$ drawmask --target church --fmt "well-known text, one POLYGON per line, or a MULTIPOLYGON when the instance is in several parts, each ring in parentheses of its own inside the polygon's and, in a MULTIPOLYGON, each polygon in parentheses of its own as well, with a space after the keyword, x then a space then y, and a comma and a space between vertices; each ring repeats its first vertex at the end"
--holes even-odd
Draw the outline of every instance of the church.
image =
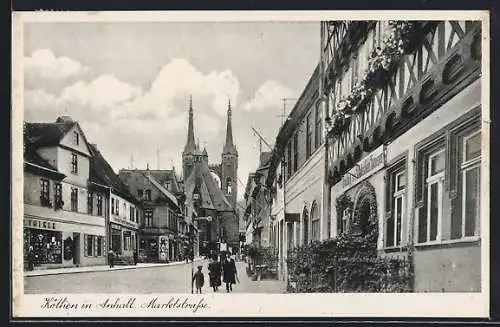
POLYGON ((187 142, 182 155, 183 180, 189 217, 194 219, 197 224, 200 256, 221 251, 228 251, 234 254, 239 250, 239 215, 237 211, 237 183, 238 153, 232 137, 231 105, 229 100, 227 111, 227 122, 225 143, 222 151, 220 163, 209 164, 207 148, 200 150, 199 144, 195 143, 194 128, 194 114, 192 98, 190 98, 187 142))

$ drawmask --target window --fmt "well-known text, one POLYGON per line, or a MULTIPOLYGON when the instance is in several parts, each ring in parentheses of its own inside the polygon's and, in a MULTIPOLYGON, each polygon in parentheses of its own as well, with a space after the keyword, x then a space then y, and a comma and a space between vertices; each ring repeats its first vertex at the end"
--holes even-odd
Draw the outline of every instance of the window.
POLYGON ((135 209, 134 211, 134 207, 130 206, 130 220, 133 221, 134 221, 134 215, 135 217, 134 213, 135 209))
POLYGON ((287 168, 287 178, 289 178, 292 174, 292 146, 291 142, 288 142, 287 149, 287 168))
POLYGON ((127 251, 131 249, 131 233, 129 232, 124 232, 123 237, 123 247, 125 251, 127 251))
POLYGON ((119 216, 119 200, 117 199, 115 199, 115 215, 118 216, 119 216))
POLYGON ((146 200, 149 201, 151 201, 151 190, 149 189, 145 191, 146 196, 146 200))
POLYGON ((150 210, 146 210, 145 212, 144 210, 145 226, 146 227, 152 227, 153 225, 153 212, 150 210))
POLYGON ((347 208, 345 209, 344 209, 342 213, 342 217, 341 232, 347 233, 350 221, 351 209, 347 208))
POLYGON ((88 210, 88 214, 91 215, 93 214, 93 194, 92 192, 88 192, 88 198, 87 202, 88 210))
POLYGON ((319 241, 320 239, 320 216, 318 211, 318 207, 315 203, 311 212, 311 223, 312 235, 311 237, 312 241, 319 241))
POLYGON ((114 214, 115 212, 115 200, 113 197, 111 200, 111 213, 114 214))
POLYGON ((73 153, 72 155, 71 168, 71 173, 74 174, 78 174, 78 159, 77 154, 73 153))
POLYGON ((322 112, 321 107, 319 104, 315 109, 315 116, 316 120, 315 129, 315 147, 317 150, 322 143, 323 142, 322 137, 322 112))
POLYGON ((97 254, 95 255, 99 256, 102 256, 103 241, 103 237, 102 236, 98 236, 97 239, 97 254))
POLYGON ((97 214, 98 216, 102 216, 103 215, 102 204, 103 204, 102 200, 102 196, 103 195, 99 194, 97 196, 97 214))
POLYGON ((86 235, 86 255, 89 256, 93 256, 94 244, 94 239, 93 235, 86 235))
POLYGON ((303 244, 305 244, 309 243, 309 219, 308 214, 306 209, 304 209, 303 214, 303 244))
POLYGON ((296 132, 293 137, 293 172, 297 171, 298 167, 298 132, 296 132))
POLYGON ((227 181, 227 194, 230 195, 232 194, 232 182, 230 178, 228 178, 227 181))
POLYGON ((425 159, 425 173, 424 199, 425 205, 422 209, 426 213, 419 220, 419 241, 421 243, 441 240, 442 209, 443 191, 443 186, 445 166, 445 153, 444 149, 440 149, 428 155, 425 159))
POLYGON ((124 202, 123 205, 123 214, 126 219, 126 202, 124 202))
POLYGON ((79 136, 78 132, 75 131, 73 134, 74 145, 79 145, 79 136))
POLYGON ((138 189, 137 191, 137 195, 140 200, 142 200, 144 195, 143 192, 143 190, 142 189, 138 189))
POLYGON ((402 223, 405 218, 405 201, 406 179, 406 174, 404 170, 404 165, 401 164, 391 172, 389 177, 390 197, 390 212, 388 213, 386 225, 386 247, 392 247, 401 245, 402 235, 402 223))
POLYGON ((77 212, 78 210, 78 188, 71 188, 71 211, 77 212))
POLYGON ((306 158, 309 158, 312 152, 312 133, 311 118, 311 114, 310 112, 307 116, 306 121, 306 158))
POLYGON ((49 207, 51 206, 50 199, 50 181, 47 179, 41 179, 41 187, 40 202, 42 206, 46 206, 49 207))
POLYGON ((64 203, 63 204, 62 197, 62 184, 60 183, 55 183, 54 187, 55 187, 54 197, 55 205, 55 209, 61 209, 64 203))
POLYGON ((131 249, 134 250, 136 249, 136 241, 135 234, 131 234, 131 249))
POLYGON ((468 237, 478 235, 479 231, 477 227, 480 216, 480 173, 481 151, 481 135, 479 131, 464 137, 462 141, 462 157, 461 166, 462 192, 462 210, 461 233, 461 237, 468 237))

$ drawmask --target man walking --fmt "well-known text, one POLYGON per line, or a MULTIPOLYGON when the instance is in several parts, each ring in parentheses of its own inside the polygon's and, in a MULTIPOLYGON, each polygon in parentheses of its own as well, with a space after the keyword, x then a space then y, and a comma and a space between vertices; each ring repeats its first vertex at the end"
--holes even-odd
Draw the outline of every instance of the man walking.
POLYGON ((235 262, 231 257, 227 256, 224 262, 223 267, 223 280, 225 284, 226 282, 226 291, 231 293, 232 289, 232 284, 236 284, 236 283, 237 272, 235 262))

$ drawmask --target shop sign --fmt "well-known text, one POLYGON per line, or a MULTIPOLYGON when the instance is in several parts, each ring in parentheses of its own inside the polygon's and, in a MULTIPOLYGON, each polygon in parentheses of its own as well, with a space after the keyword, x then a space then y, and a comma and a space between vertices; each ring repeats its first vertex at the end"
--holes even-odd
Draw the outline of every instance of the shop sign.
POLYGON ((43 229, 54 230, 56 229, 56 223, 48 221, 39 220, 35 219, 24 219, 24 227, 33 228, 43 229))
POLYGON ((120 230, 123 228, 119 225, 111 223, 111 228, 113 229, 120 230))
POLYGON ((347 173, 343 176, 341 184, 344 189, 350 188, 367 178, 385 166, 385 155, 384 151, 383 146, 381 146, 375 150, 368 156, 362 160, 353 168, 347 173))

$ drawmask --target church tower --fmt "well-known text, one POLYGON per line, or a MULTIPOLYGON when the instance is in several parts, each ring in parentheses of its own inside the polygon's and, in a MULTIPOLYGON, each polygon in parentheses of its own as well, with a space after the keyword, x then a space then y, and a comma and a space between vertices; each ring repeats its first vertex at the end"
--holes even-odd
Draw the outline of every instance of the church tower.
POLYGON ((195 160, 195 156, 197 151, 195 142, 194 131, 193 113, 192 96, 190 96, 189 105, 188 131, 187 142, 185 146, 184 150, 182 154, 183 170, 183 176, 184 180, 189 176, 192 170, 195 160))
POLYGON ((226 138, 222 153, 221 170, 221 181, 223 194, 224 194, 231 205, 236 209, 237 191, 237 180, 238 158, 238 153, 235 145, 233 141, 232 130, 232 117, 231 104, 229 99, 227 114, 227 119, 226 138))

